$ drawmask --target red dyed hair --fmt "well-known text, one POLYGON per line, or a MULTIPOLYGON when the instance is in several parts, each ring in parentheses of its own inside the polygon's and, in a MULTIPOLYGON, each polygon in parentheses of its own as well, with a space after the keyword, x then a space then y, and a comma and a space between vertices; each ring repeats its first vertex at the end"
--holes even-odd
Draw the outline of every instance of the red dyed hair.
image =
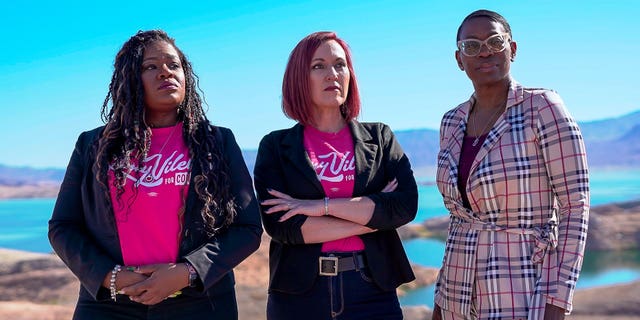
POLYGON ((341 108, 341 112, 343 117, 347 122, 353 120, 359 115, 360 109, 360 99, 355 72, 354 72, 351 53, 348 46, 345 41, 339 38, 335 32, 316 32, 307 36, 300 41, 293 50, 290 55, 283 78, 282 91, 282 108, 284 113, 287 117, 297 121, 304 125, 314 125, 313 113, 312 110, 313 106, 309 81, 311 68, 311 61, 315 52, 321 44, 327 41, 334 40, 342 47, 345 52, 347 66, 350 73, 349 87, 346 100, 341 108))

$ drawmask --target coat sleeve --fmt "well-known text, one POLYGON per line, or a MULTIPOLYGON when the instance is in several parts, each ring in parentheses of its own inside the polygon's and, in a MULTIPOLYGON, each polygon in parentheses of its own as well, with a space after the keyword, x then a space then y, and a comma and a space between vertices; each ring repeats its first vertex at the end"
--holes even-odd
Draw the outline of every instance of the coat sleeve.
POLYGON ((571 311, 572 307, 572 299, 576 284, 582 265, 588 226, 590 199, 587 160, 584 142, 579 128, 577 124, 567 111, 562 100, 555 92, 546 91, 537 99, 541 99, 537 127, 539 141, 553 191, 559 201, 558 224, 558 275, 557 294, 548 296, 547 302, 571 311))
POLYGON ((231 130, 224 128, 217 128, 221 131, 224 156, 225 161, 229 164, 229 173, 232 193, 237 206, 237 216, 228 228, 219 234, 209 238, 207 242, 183 258, 189 261, 194 267, 199 275, 205 290, 212 286, 241 262, 258 249, 261 240, 262 228, 258 206, 254 192, 251 178, 239 147, 231 130))
POLYGON ((103 295, 99 297, 103 280, 117 262, 98 245, 86 227, 83 199, 81 189, 82 183, 92 171, 90 167, 92 162, 88 160, 88 152, 90 144, 89 134, 85 132, 78 139, 73 152, 62 183, 60 189, 49 224, 48 237, 53 249, 79 280, 84 287, 96 300, 108 298, 106 289, 102 289, 103 295))
MULTIPOLYGON (((256 192, 259 200, 263 201, 274 197, 268 193, 268 188, 284 192, 288 191, 284 173, 282 168, 279 146, 279 134, 272 133, 267 135, 261 140, 258 151, 254 171, 254 177, 256 192)), ((271 237, 275 241, 287 244, 305 244, 302 232, 302 226, 307 219, 307 215, 297 215, 283 222, 277 221, 284 213, 265 214, 264 212, 269 207, 263 207, 262 214, 263 223, 266 231, 271 237)))
POLYGON ((372 217, 366 226, 373 229, 382 230, 389 230, 397 228, 412 221, 415 217, 417 213, 418 203, 418 195, 417 186, 409 160, 407 156, 403 151, 394 134, 388 126, 383 125, 381 129, 381 149, 383 153, 381 166, 385 173, 385 184, 393 179, 397 179, 398 185, 395 191, 384 193, 378 191, 367 196, 375 203, 375 207, 372 217))

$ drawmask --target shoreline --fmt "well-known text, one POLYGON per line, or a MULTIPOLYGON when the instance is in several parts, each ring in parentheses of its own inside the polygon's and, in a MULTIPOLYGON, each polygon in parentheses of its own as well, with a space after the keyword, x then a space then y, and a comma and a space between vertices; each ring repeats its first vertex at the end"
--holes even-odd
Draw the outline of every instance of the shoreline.
MULTIPOLYGON (((71 318, 77 297, 79 282, 59 258, 54 253, 39 253, 0 248, 0 319, 67 319, 71 318)), ((598 206, 592 208, 587 250, 617 251, 640 248, 640 201, 625 202, 598 206)), ((640 320, 640 279, 634 281, 611 285, 577 289, 574 298, 574 311, 565 319, 574 320, 590 320, 601 319, 624 320, 640 320)), ((235 268, 239 319, 261 320, 265 318, 268 280, 268 255, 269 237, 265 232, 259 249, 235 268)), ((448 217, 405 225, 398 230, 403 241, 418 237, 438 237, 437 230, 447 231, 448 217)), ((399 287, 399 295, 406 291, 431 284, 436 280, 437 268, 425 268, 412 264, 417 280, 399 287)), ((430 319, 431 309, 426 306, 402 306, 406 320, 430 319)), ((599 260, 610 261, 606 258, 599 260)))
MULTIPOLYGON (((71 318, 77 297, 79 282, 59 258, 54 254, 36 253, 0 248, 0 319, 67 319, 71 318)), ((576 290, 574 298, 574 309, 568 320, 584 320, 605 319, 623 320, 640 319, 640 279, 632 282, 576 290)), ((235 268, 236 280, 236 290, 239 312, 239 319, 265 320, 268 278, 268 236, 264 236, 260 247, 257 251, 235 268)), ((406 320, 430 319, 431 309, 425 306, 402 306, 406 320)), ((427 269, 416 272, 419 281, 403 285, 400 290, 411 289, 431 283, 435 280, 434 270, 427 269)))
MULTIPOLYGON (((79 282, 59 258, 53 252, 43 253, 0 248, 0 319, 70 319, 77 297, 79 282)), ((593 206, 591 210, 587 248, 587 252, 615 252, 623 250, 637 250, 640 246, 640 201, 633 200, 593 206)), ((640 320, 640 278, 630 282, 624 282, 608 285, 597 285, 590 287, 577 289, 574 298, 574 311, 565 319, 574 320, 590 320, 601 319, 624 320, 640 320)), ((266 306, 268 279, 268 254, 269 238, 265 232, 259 249, 235 268, 239 319, 264 320, 266 306)), ((414 238, 434 238, 444 241, 448 224, 448 216, 408 224, 398 229, 401 238, 404 242, 414 238)), ((398 289, 398 294, 432 284, 437 274, 437 268, 422 267, 412 263, 417 280, 402 286, 398 289)), ((402 306, 406 320, 430 319, 431 309, 426 306, 402 306)), ((609 263, 611 259, 604 256, 597 258, 598 262, 609 263)), ((36 198, 25 197, 24 200, 31 200, 36 198)), ((42 199, 56 199, 53 197, 43 197, 42 199)))

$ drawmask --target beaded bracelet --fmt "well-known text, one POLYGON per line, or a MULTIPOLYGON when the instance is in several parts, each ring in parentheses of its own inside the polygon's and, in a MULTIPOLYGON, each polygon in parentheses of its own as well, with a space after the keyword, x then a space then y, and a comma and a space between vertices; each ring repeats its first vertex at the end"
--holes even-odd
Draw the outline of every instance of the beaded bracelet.
POLYGON ((116 288, 116 279, 117 273, 121 271, 121 265, 117 264, 116 264, 112 270, 111 273, 110 284, 110 288, 109 286, 111 298, 114 301, 116 301, 116 293, 117 295, 116 288))
POLYGON ((329 197, 325 197, 324 200, 324 215, 327 216, 329 215, 329 197))

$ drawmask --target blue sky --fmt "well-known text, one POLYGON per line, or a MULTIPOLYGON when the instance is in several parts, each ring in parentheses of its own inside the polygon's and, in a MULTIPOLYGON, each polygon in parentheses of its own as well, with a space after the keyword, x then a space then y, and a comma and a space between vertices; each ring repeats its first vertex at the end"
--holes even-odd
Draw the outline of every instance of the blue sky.
POLYGON ((472 91, 471 83, 457 67, 454 58, 456 29, 467 13, 481 8, 492 9, 504 15, 511 24, 519 52, 511 70, 514 78, 527 86, 551 88, 559 92, 574 117, 580 122, 620 116, 640 109, 637 97, 640 85, 637 55, 640 51, 639 22, 640 3, 636 1, 468 1, 456 0, 434 1, 375 1, 190 1, 170 2, 110 1, 102 5, 89 2, 13 1, 3 4, 1 24, 3 46, 0 50, 0 164, 16 166, 65 167, 79 133, 102 124, 99 113, 111 75, 114 56, 122 44, 138 30, 161 28, 170 34, 192 62, 209 106, 208 117, 215 124, 232 128, 242 149, 255 149, 263 135, 294 124, 281 113, 280 101, 282 76, 289 53, 301 38, 314 31, 333 30, 348 42, 352 50, 363 102, 361 121, 382 121, 396 130, 423 128, 437 129, 442 114, 468 98, 472 91))

